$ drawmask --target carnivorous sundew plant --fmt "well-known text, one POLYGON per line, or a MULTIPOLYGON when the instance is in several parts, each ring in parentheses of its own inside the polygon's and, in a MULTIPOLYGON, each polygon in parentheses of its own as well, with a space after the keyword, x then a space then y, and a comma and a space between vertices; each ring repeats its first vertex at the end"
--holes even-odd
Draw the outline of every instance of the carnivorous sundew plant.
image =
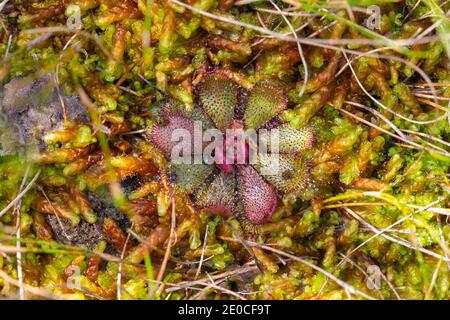
POLYGON ((252 224, 263 224, 269 221, 275 211, 277 203, 277 189, 281 192, 289 192, 297 190, 305 186, 308 173, 299 153, 311 147, 313 134, 311 128, 301 129, 290 128, 289 124, 281 124, 277 117, 279 113, 286 109, 287 102, 281 89, 268 82, 259 82, 247 93, 235 83, 223 72, 215 71, 204 76, 195 89, 198 102, 202 110, 195 109, 191 112, 184 111, 184 107, 172 101, 167 101, 162 110, 162 118, 168 122, 166 126, 154 125, 152 132, 152 142, 175 162, 175 176, 181 177, 179 185, 192 192, 196 190, 195 201, 197 206, 207 211, 227 215, 232 214, 241 215, 252 224), (205 152, 209 159, 204 159, 211 164, 195 163, 196 147, 201 157, 205 152), (204 136, 214 138, 213 143, 203 149, 204 136), (201 132, 204 125, 206 128, 215 126, 216 131, 201 132), (195 119, 199 119, 198 135, 195 131, 195 119), (175 158, 177 151, 182 151, 183 159, 175 158), (215 173, 211 163, 217 165, 219 172, 215 173), (179 134, 181 144, 174 141, 179 134), (224 139, 222 132, 227 132, 224 139), (201 138, 195 140, 196 135, 201 138))
POLYGON ((144 300, 233 299, 449 299, 450 131, 450 2, 437 0, 365 0, 361 1, 255 0, 0 0, 0 241, 0 297, 18 299, 140 299, 144 300))

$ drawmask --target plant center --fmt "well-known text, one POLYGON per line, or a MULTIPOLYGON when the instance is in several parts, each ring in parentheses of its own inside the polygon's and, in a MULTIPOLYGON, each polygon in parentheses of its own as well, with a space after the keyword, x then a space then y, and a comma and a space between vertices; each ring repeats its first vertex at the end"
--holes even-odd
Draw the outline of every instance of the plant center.
POLYGON ((233 165, 240 164, 248 164, 249 158, 249 146, 245 139, 245 135, 241 125, 238 121, 234 121, 233 125, 231 130, 227 130, 227 134, 223 137, 223 144, 221 148, 216 148, 214 157, 216 164, 219 168, 221 170, 228 173, 233 173, 233 165))

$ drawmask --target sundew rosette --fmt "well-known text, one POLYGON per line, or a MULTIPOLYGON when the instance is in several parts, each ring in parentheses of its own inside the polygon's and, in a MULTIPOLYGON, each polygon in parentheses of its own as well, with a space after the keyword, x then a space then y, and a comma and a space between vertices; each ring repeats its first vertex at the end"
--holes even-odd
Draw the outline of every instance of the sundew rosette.
POLYGON ((179 151, 180 143, 184 143, 184 151, 190 152, 187 162, 170 161, 176 178, 177 185, 191 195, 195 206, 205 211, 226 216, 234 215, 254 225, 266 224, 274 213, 281 195, 299 190, 307 185, 309 173, 303 155, 304 151, 312 147, 313 131, 312 127, 297 129, 282 121, 277 115, 288 107, 282 84, 269 81, 258 82, 249 90, 245 89, 232 80, 225 69, 215 69, 204 74, 194 89, 196 104, 191 112, 186 111, 182 104, 170 99, 163 102, 160 114, 160 121, 152 128, 151 140, 165 155, 168 159, 173 160, 174 150, 179 151), (254 139, 242 139, 242 132, 255 134, 254 139), (215 128, 215 139, 209 133, 215 128), (261 144, 267 152, 261 152, 261 144))

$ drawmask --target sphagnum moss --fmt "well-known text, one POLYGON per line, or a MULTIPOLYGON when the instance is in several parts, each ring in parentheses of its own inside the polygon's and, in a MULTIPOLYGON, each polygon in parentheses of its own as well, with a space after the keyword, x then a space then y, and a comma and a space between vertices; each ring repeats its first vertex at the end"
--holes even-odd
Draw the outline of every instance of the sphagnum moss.
POLYGON ((190 298, 249 299, 449 299, 448 237, 450 155, 448 105, 450 97, 448 39, 439 40, 447 28, 450 4, 440 1, 377 3, 382 16, 372 16, 368 1, 346 7, 302 1, 294 8, 290 1, 236 3, 230 0, 148 1, 47 0, 41 1, 8 1, 2 9, 0 35, 0 82, 0 270, 10 277, 0 277, 0 295, 27 299, 61 297, 76 299, 186 299, 190 298), (189 127, 190 120, 201 120, 206 126, 224 129, 238 126, 284 130, 281 152, 294 150, 289 173, 255 179, 262 164, 238 169, 227 163, 215 169, 173 166, 165 148, 170 140, 168 126, 189 127), (24 284, 35 287, 34 293, 18 290, 24 284), (211 279, 224 286, 205 289, 211 279), (375 273, 377 286, 367 282, 375 273), (261 192, 248 192, 256 186, 261 192))

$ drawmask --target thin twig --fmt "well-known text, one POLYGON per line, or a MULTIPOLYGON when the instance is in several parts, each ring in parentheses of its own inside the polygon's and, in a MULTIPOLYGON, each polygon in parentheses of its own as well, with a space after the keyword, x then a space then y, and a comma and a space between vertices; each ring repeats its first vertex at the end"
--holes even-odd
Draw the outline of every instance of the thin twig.
POLYGON ((120 261, 118 266, 117 283, 117 299, 120 300, 122 299, 122 276, 123 262, 130 237, 131 235, 128 233, 127 237, 124 244, 121 252, 120 261))

